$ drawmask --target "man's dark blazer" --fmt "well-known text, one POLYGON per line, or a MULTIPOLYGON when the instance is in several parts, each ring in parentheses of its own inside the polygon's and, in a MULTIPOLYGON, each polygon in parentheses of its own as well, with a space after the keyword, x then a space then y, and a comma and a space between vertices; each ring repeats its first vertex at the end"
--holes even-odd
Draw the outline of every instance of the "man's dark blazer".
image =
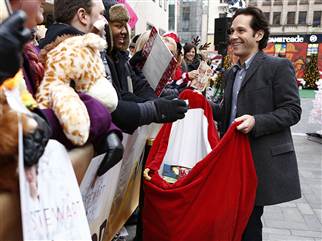
MULTIPOLYGON (((296 199, 301 197, 300 186, 297 163, 290 127, 295 124, 300 120, 301 112, 300 101, 294 69, 290 61, 286 59, 268 56, 260 50, 255 56, 249 68, 243 81, 238 95, 237 106, 237 117, 247 114, 255 116, 255 125, 253 129, 249 134, 249 138, 258 178, 258 185, 256 201, 256 205, 271 205, 296 199)), ((232 68, 225 73, 224 81, 225 81, 224 97, 220 112, 214 113, 215 119, 221 121, 221 132, 223 133, 229 128, 229 120, 231 108, 232 90, 235 77, 235 73, 232 68)))

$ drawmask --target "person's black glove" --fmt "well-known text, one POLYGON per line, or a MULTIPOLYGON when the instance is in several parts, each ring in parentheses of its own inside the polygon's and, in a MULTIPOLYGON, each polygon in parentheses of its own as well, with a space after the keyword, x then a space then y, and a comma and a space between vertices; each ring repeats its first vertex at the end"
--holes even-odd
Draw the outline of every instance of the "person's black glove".
POLYGON ((122 158, 124 149, 122 143, 120 139, 116 133, 112 132, 106 137, 101 145, 104 147, 101 151, 106 152, 106 153, 98 169, 97 174, 99 176, 101 176, 117 164, 122 158))
POLYGON ((0 85, 6 79, 14 76, 18 71, 21 65, 22 53, 23 48, 24 44, 28 42, 31 38, 31 31, 23 26, 26 19, 26 14, 22 11, 17 11, 3 22, 0 26, 0 85))
POLYGON ((140 111, 140 118, 139 125, 147 125, 153 122, 158 123, 162 123, 173 122, 184 117, 188 109, 186 102, 184 100, 174 99, 177 96, 169 96, 165 97, 160 97, 153 100, 142 103, 137 103, 140 111))
POLYGON ((177 97, 179 95, 179 91, 175 88, 167 87, 165 87, 162 91, 160 95, 160 97, 175 96, 177 97))
POLYGON ((33 165, 38 163, 39 159, 43 154, 46 146, 48 142, 51 135, 51 130, 49 126, 46 121, 36 114, 31 115, 37 123, 37 126, 34 132, 24 135, 23 143, 24 147, 24 163, 26 167, 30 167, 33 165))
POLYGON ((166 97, 161 97, 154 100, 153 101, 155 105, 156 109, 155 118, 154 122, 158 123, 162 123, 173 122, 179 119, 183 119, 188 109, 188 107, 185 101, 184 100, 174 99, 174 96, 168 96, 166 97))

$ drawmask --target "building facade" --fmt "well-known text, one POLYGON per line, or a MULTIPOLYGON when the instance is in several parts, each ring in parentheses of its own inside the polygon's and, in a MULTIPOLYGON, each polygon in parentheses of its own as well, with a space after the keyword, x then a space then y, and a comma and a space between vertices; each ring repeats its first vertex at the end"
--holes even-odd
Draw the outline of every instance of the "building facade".
POLYGON ((180 19, 180 0, 169 0, 168 3, 169 3, 168 10, 168 30, 171 31, 177 32, 178 22, 179 17, 180 19))
POLYGON ((322 0, 247 0, 246 4, 259 7, 264 13, 269 21, 270 25, 271 35, 289 35, 290 33, 295 34, 305 34, 322 33, 322 27, 321 23, 322 15, 322 0))
POLYGON ((169 20, 168 11, 168 0, 128 0, 128 2, 136 13, 138 17, 138 21, 133 32, 135 34, 142 33, 150 29, 154 26, 159 30, 160 34, 162 34, 168 31, 168 18, 169 20))
POLYGON ((208 1, 202 0, 180 0, 179 5, 179 11, 180 13, 178 17, 177 26, 177 32, 181 38, 183 43, 187 42, 191 42, 194 37, 199 36, 201 39, 201 43, 206 42, 207 38, 206 39, 208 29, 207 28, 207 11, 205 11, 208 6, 208 1))

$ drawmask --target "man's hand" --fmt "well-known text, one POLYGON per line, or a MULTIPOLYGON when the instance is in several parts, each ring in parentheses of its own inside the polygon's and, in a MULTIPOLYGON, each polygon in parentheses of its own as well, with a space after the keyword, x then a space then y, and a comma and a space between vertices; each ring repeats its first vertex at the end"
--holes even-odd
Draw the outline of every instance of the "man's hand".
POLYGON ((253 128, 255 125, 255 118, 253 116, 249 115, 244 115, 239 117, 234 120, 235 122, 239 122, 242 121, 242 123, 237 126, 237 130, 238 130, 245 134, 249 133, 253 128))
POLYGON ((152 177, 151 179, 151 175, 150 177, 149 174, 150 169, 148 168, 146 168, 143 173, 144 178, 148 181, 151 181, 152 177))

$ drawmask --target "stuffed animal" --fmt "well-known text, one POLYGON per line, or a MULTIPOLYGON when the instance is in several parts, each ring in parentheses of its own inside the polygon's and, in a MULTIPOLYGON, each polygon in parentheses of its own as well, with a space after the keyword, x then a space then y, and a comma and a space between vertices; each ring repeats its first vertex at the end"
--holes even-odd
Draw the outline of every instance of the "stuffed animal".
POLYGON ((40 57, 45 66, 45 72, 44 77, 37 91, 36 98, 40 108, 52 108, 60 123, 67 138, 75 145, 81 145, 85 144, 89 136, 90 122, 89 116, 86 108, 76 92, 86 93, 100 101, 112 112, 116 108, 118 101, 117 94, 111 82, 106 77, 105 69, 100 55, 100 51, 106 48, 106 41, 97 35, 90 33, 80 36, 64 36, 60 37, 53 43, 46 46, 41 52, 40 57), (73 81, 75 87, 70 87, 73 81))
MULTIPOLYGON (((18 177, 17 173, 18 155, 18 113, 11 108, 8 103, 4 90, 5 89, 15 88, 15 80, 7 80, 0 88, 0 168, 0 191, 5 191, 14 192, 18 190, 18 177)), ((22 125, 24 134, 25 135, 34 131, 38 124, 31 118, 24 114, 21 114, 22 125)))

